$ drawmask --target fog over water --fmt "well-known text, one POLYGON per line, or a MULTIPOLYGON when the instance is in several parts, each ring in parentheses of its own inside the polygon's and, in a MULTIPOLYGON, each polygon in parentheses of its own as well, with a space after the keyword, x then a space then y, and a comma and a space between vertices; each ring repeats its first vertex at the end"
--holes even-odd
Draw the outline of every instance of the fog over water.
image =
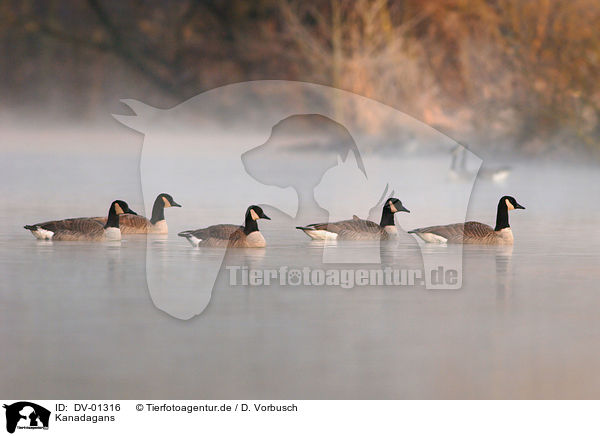
MULTIPOLYGON (((600 1, 324 0, 196 1, 9 0, 0 4, 0 396, 17 400, 96 399, 266 400, 313 399, 599 399, 600 387, 600 1), (51 219, 106 216, 112 201, 119 199, 149 219, 159 193, 168 193, 182 206, 165 209, 168 235, 129 235, 112 242, 39 241, 24 227, 51 219), (494 226, 500 197, 510 194, 527 209, 509 211, 514 246, 425 244, 407 230, 474 220, 494 226), (394 213, 398 237, 388 241, 313 241, 297 227, 358 217, 379 223, 388 197, 410 211, 394 213), (195 247, 177 233, 223 223, 242 225, 249 205, 260 205, 271 219, 257 221, 267 247, 245 249, 195 247), (403 281, 402 285, 377 284, 384 271, 403 281), (325 274, 334 284, 319 284, 325 274)), ((402 430, 411 421, 378 403, 376 412, 402 430)), ((546 417, 534 420, 537 428, 558 422, 546 417)), ((495 416, 508 425, 521 417, 495 416)), ((561 404, 558 416, 567 420, 568 408, 561 404)), ((353 416, 347 423, 356 428, 360 420, 353 416)))
MULTIPOLYGON (((1 340, 4 355, 0 389, 6 398, 209 398, 597 398, 600 391, 597 369, 600 364, 599 282, 600 278, 600 173, 596 164, 537 161, 510 156, 489 165, 510 163, 514 171, 502 184, 476 179, 470 198, 471 184, 446 178, 451 157, 443 153, 402 153, 391 177, 395 194, 412 213, 395 217, 402 229, 451 222, 464 211, 456 204, 467 191, 467 218, 494 225, 498 198, 505 194, 514 195, 527 210, 510 212, 515 244, 512 248, 469 246, 463 250, 463 286, 459 290, 433 291, 422 286, 404 287, 228 286, 228 273, 221 274, 205 312, 184 322, 169 315, 160 299, 186 307, 193 283, 206 267, 212 252, 193 248, 176 232, 218 223, 241 223, 248 203, 267 203, 294 217, 296 197, 292 190, 264 186, 261 195, 251 196, 240 186, 242 201, 229 195, 216 207, 206 207, 224 195, 213 186, 243 184, 236 174, 219 170, 227 167, 226 154, 212 151, 214 172, 185 184, 188 173, 165 165, 163 176, 153 178, 157 186, 144 186, 139 174, 142 137, 118 125, 108 133, 56 129, 52 134, 31 131, 6 132, 0 163, 2 206, 0 210, 0 312, 1 340), (152 205, 141 196, 145 192, 168 192, 184 207, 165 211, 170 230, 168 238, 127 235, 118 243, 49 242, 36 240, 22 226, 54 218, 105 215, 112 199, 125 199, 135 211, 148 213, 152 205), (447 183, 448 197, 415 190, 402 181, 419 178, 423 167, 447 183), (160 265, 168 267, 160 277, 162 290, 151 295, 147 285, 160 265)), ((322 247, 310 242, 306 236, 276 217, 258 224, 269 245, 263 250, 234 254, 254 268, 267 269, 282 265, 308 265, 321 268, 322 247)), ((355 210, 364 218, 385 187, 343 190, 330 171, 316 189, 315 198, 336 220, 355 210)), ((412 236, 404 235, 388 250, 386 261, 405 267, 422 268, 421 250, 412 236)), ((367 155, 370 174, 389 173, 393 158, 367 155)), ((257 146, 267 139, 263 136, 243 138, 248 145, 257 146)), ((453 247, 426 247, 443 256, 453 247)), ((360 244, 339 249, 364 250, 360 244)))

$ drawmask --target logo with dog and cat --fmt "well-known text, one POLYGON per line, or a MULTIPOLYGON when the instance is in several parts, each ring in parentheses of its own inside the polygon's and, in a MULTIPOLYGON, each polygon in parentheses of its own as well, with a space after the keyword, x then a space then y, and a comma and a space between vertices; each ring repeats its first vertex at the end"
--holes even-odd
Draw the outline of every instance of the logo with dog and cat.
POLYGON ((37 430, 41 429, 48 430, 51 411, 33 402, 20 401, 9 405, 4 404, 6 419, 6 429, 8 433, 14 433, 16 429, 23 430, 37 430))

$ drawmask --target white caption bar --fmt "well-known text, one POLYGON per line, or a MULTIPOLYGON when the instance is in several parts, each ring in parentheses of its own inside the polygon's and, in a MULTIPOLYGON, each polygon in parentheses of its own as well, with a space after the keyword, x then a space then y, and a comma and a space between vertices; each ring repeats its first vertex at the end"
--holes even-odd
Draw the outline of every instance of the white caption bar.
POLYGON ((121 434, 140 434, 144 432, 176 434, 197 430, 214 430, 220 434, 300 435, 319 434, 387 434, 391 432, 410 435, 437 435, 441 434, 480 435, 534 434, 559 435, 569 434, 586 435, 600 435, 600 425, 595 417, 600 406, 598 401, 319 401, 268 401, 264 400, 222 401, 174 401, 168 400, 92 401, 3 400, 4 415, 1 421, 6 430, 20 436, 57 434, 64 435, 105 435, 116 430, 121 434))

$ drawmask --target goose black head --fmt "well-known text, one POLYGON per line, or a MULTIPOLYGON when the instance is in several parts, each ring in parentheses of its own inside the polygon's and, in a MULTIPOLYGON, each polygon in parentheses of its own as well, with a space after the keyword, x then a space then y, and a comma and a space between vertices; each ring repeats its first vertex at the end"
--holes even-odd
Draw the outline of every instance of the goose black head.
MULTIPOLYGON (((120 200, 116 200, 114 203, 118 204, 122 211, 121 213, 126 213, 134 215, 138 215, 138 214, 129 208, 128 204, 124 201, 120 200)), ((118 215, 119 214, 116 210, 116 207, 115 210, 116 211, 118 215)))
POLYGON ((388 199, 387 199, 385 203, 384 208, 389 208, 389 209, 392 213, 401 212, 405 212, 410 213, 410 211, 404 207, 402 203, 399 199, 392 197, 388 199))
POLYGON ((255 205, 251 205, 247 210, 246 217, 250 216, 252 220, 256 221, 259 219, 265 219, 269 220, 272 218, 270 218, 266 215, 261 207, 255 205))
POLYGON ((106 224, 103 228, 112 228, 110 227, 119 228, 119 215, 127 213, 133 213, 129 208, 128 204, 124 201, 120 200, 116 200, 111 203, 108 215, 106 224))
POLYGON ((163 193, 158 196, 162 199, 165 208, 172 207, 181 207, 181 205, 175 202, 173 198, 170 194, 164 193, 163 193))
POLYGON ((113 212, 117 215, 119 215, 127 213, 137 215, 136 213, 131 210, 126 202, 121 200, 115 200, 111 205, 111 211, 115 211, 113 212))
POLYGON ((500 203, 504 203, 506 206, 508 210, 521 209, 525 209, 525 207, 521 205, 516 201, 514 197, 510 196, 504 196, 500 199, 500 203))

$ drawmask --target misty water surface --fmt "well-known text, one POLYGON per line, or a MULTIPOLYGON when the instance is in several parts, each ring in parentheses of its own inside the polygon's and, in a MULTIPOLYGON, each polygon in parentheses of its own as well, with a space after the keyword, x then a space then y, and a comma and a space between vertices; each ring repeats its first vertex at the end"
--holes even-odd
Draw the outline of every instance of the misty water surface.
MULTIPOLYGON (((510 158, 515 171, 503 185, 476 181, 467 216, 493 225, 498 197, 509 192, 528 209, 510 214, 516 242, 513 248, 465 246, 463 288, 455 291, 430 291, 420 287, 359 287, 352 289, 325 287, 230 287, 222 274, 206 311, 188 322, 175 319, 154 306, 146 285, 146 255, 151 248, 169 264, 173 292, 203 267, 207 255, 176 236, 176 231, 221 222, 241 223, 246 204, 220 210, 203 210, 203 188, 193 184, 186 192, 170 192, 184 207, 165 211, 171 232, 167 238, 127 236, 119 243, 66 243, 37 241, 21 226, 48 219, 105 214, 112 199, 124 198, 135 211, 144 212, 139 175, 139 147, 73 147, 80 138, 68 137, 63 146, 47 151, 32 142, 3 150, 1 163, 0 254, 2 273, 0 321, 3 354, 0 390, 8 398, 319 398, 592 398, 600 393, 599 269, 600 175, 597 166, 540 163, 510 158)), ((256 268, 302 263, 319 265, 320 249, 301 233, 275 220, 259 223, 269 247, 245 256, 244 261, 256 268)), ((412 212, 396 217, 403 229, 445 222, 423 192, 395 192, 412 212)), ((420 267, 421 254, 413 237, 403 237, 390 253, 391 262, 420 267)), ((364 209, 369 199, 356 195, 343 200, 344 206, 364 209)), ((447 161, 431 159, 431 171, 445 171, 447 161)), ((293 214, 293 201, 281 208, 293 214)))

